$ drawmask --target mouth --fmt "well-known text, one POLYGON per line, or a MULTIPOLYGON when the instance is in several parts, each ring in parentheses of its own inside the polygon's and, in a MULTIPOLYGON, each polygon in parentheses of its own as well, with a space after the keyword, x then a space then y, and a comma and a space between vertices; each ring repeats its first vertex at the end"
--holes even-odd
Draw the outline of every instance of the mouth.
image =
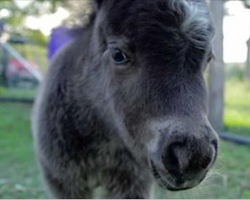
MULTIPOLYGON (((165 180, 166 178, 163 177, 160 173, 157 168, 154 164, 155 163, 151 162, 152 170, 153 175, 160 187, 162 187, 164 189, 174 192, 188 190, 194 188, 192 187, 182 187, 178 188, 172 185, 172 184, 165 180)), ((171 177, 171 175, 167 175, 170 177, 167 178, 171 179, 175 179, 171 177)))

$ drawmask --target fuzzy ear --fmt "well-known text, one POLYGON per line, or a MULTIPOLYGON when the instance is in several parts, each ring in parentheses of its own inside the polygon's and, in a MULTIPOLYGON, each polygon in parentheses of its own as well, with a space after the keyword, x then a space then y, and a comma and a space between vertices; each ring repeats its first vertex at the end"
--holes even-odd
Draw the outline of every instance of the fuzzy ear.
POLYGON ((100 9, 102 4, 104 0, 94 0, 95 6, 97 9, 100 9))

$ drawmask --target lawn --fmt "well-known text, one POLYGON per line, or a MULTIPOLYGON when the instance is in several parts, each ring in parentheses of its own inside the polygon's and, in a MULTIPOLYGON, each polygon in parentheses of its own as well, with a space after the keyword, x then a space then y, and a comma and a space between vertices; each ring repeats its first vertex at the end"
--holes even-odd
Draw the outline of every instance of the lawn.
MULTIPOLYGON (((31 106, 22 104, 0 103, 0 198, 48 198, 44 190, 40 180, 39 171, 35 159, 30 128, 30 116, 31 106)), ((174 193, 164 191, 156 187, 155 198, 216 198, 250 198, 250 147, 238 145, 226 142, 221 142, 218 161, 206 180, 197 188, 189 191, 174 193)), ((226 89, 226 100, 225 121, 226 129, 235 133, 240 134, 250 135, 250 115, 246 114, 250 112, 250 93, 238 82, 228 82, 226 89)))
POLYGON ((46 197, 40 183, 39 179, 38 170, 35 162, 30 127, 30 113, 31 107, 27 105, 15 104, 9 104, 0 104, 0 198, 42 198, 46 197))
POLYGON ((17 88, 13 88, 9 89, 1 87, 0 88, 0 97, 8 97, 17 98, 21 98, 25 97, 26 98, 32 98, 34 97, 36 93, 36 89, 32 88, 21 89, 17 88))
POLYGON ((236 80, 231 80, 226 83, 225 102, 225 111, 224 115, 225 115, 224 119, 225 123, 225 129, 230 132, 242 134, 250 137, 250 88, 245 87, 243 83, 236 80))

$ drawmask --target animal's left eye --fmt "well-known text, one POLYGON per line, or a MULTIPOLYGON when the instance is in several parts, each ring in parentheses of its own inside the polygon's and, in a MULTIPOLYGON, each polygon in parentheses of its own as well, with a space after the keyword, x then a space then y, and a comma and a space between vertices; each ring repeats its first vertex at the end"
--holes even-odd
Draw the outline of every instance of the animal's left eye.
POLYGON ((123 65, 128 63, 129 61, 128 57, 124 52, 119 49, 114 49, 112 53, 112 58, 113 60, 116 65, 123 65))

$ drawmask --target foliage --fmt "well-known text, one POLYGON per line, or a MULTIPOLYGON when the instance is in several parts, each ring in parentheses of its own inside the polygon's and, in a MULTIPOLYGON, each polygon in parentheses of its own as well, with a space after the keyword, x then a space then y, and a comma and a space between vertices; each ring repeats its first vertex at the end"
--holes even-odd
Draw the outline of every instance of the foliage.
POLYGON ((250 1, 248 0, 242 0, 244 4, 244 6, 249 9, 250 9, 250 1))
POLYGON ((18 31, 13 33, 15 37, 21 36, 19 37, 24 38, 22 37, 27 38, 25 39, 29 40, 35 45, 41 46, 44 47, 47 45, 48 38, 40 31, 42 30, 35 30, 29 29, 25 27, 23 27, 21 31, 18 31))
POLYGON ((33 0, 29 6, 26 9, 28 15, 39 16, 50 13, 54 13, 59 6, 63 6, 67 0, 33 0), (42 7, 43 9, 40 8, 42 7))
POLYGON ((23 21, 25 16, 25 14, 24 10, 19 9, 17 5, 12 2, 14 1, 7 0, 3 0, 1 1, 0 2, 0 10, 5 9, 10 13, 10 15, 5 17, 4 20, 5 22, 11 26, 11 29, 15 29, 17 30, 19 26, 23 21))
POLYGON ((24 22, 27 16, 29 16, 38 17, 46 14, 50 14, 55 12, 57 8, 64 5, 66 1, 67 0, 30 0, 30 2, 26 7, 22 8, 18 7, 18 5, 12 0, 1 0, 0 3, 0 10, 5 9, 9 12, 9 16, 5 16, 3 20, 4 20, 9 33, 13 35, 20 35, 32 38, 35 41, 39 44, 43 45, 47 44, 46 43, 47 38, 42 34, 40 30, 31 30, 26 28, 24 24, 24 22))

